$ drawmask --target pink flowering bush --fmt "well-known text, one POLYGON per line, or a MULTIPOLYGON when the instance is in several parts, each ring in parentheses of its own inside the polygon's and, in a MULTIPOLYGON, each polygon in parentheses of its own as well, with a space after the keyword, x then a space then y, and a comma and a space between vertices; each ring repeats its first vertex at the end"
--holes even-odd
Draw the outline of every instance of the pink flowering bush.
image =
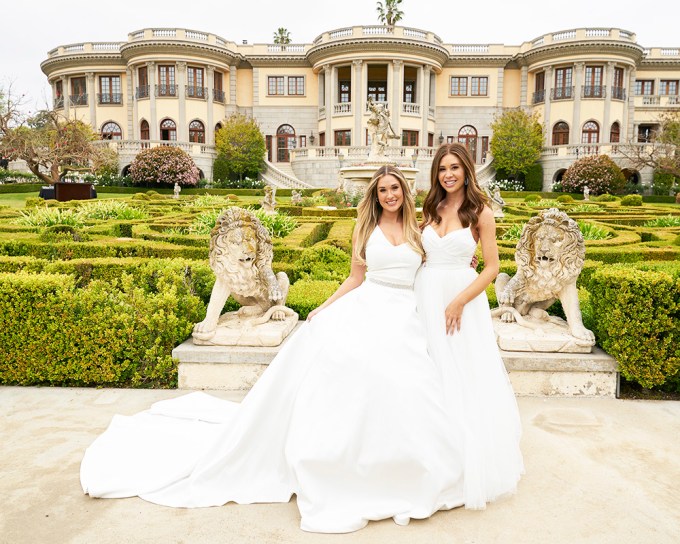
POLYGON ((563 192, 582 193, 584 187, 588 186, 590 193, 594 195, 599 195, 604 193, 617 194, 622 193, 626 184, 626 180, 620 168, 606 155, 595 155, 585 157, 573 163, 564 174, 561 183, 563 192))
POLYGON ((130 167, 129 173, 135 185, 171 187, 176 183, 182 186, 196 186, 199 178, 199 172, 193 161, 186 152, 179 148, 168 146, 160 146, 141 151, 135 158, 130 167))

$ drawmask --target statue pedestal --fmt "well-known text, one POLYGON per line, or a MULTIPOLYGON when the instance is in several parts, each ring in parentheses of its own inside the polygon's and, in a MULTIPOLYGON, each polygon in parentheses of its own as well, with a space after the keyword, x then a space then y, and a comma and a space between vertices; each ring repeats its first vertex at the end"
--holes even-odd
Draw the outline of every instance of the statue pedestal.
POLYGON ((194 337, 192 342, 196 345, 209 346, 241 346, 272 347, 279 346, 290 333, 298 322, 297 314, 291 315, 280 321, 270 320, 265 323, 254 325, 250 325, 254 318, 239 317, 237 312, 229 312, 221 315, 215 334, 210 339, 204 340, 194 337))
MULTIPOLYGON (((364 191, 375 173, 379 168, 388 164, 396 164, 383 156, 383 160, 371 160, 360 165, 342 167, 339 171, 340 181, 346 190, 355 190, 364 191)), ((419 172, 419 168, 405 167, 399 167, 399 169, 404 175, 408 183, 409 187, 414 188, 416 176, 419 172)))
POLYGON ((552 317, 550 322, 525 316, 524 319, 539 327, 535 329, 522 326, 515 322, 509 323, 502 322, 499 318, 493 318, 493 325, 498 345, 501 350, 509 351, 551 353, 592 353, 593 344, 576 338, 571 335, 566 321, 556 317, 552 317))

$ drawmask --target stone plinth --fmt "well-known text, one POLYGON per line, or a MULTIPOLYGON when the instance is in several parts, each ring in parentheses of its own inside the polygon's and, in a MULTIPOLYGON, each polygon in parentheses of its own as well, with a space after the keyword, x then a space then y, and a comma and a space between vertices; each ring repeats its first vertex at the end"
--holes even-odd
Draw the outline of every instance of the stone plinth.
POLYGON ((618 392, 618 365, 615 359, 595 346, 589 354, 574 353, 513 352, 501 350, 501 354, 516 395, 520 396, 601 397, 616 397, 618 392))
MULTIPOLYGON (((599 348, 594 348, 590 354, 567 353, 537 353, 500 351, 517 396, 596 397, 616 397, 618 381, 617 362, 599 348)), ((172 355, 179 360, 179 389, 205 389, 239 391, 249 390, 276 355, 281 347, 252 347, 196 346, 190 339, 173 350, 172 355)), ((295 334, 294 330, 289 337, 295 334)))
MULTIPOLYGON (((364 191, 374 174, 379 168, 388 164, 394 164, 393 161, 383 157, 384 160, 372 160, 360 165, 348 166, 340 168, 339 172, 339 176, 345 190, 357 190, 364 191)), ((398 167, 403 174, 410 188, 415 188, 415 182, 419 169, 408 167, 398 167)))
POLYGON ((172 350, 172 356, 179 360, 178 377, 178 388, 183 389, 207 389, 240 391, 249 390, 281 348, 294 334, 297 329, 298 324, 280 346, 233 346, 211 345, 195 345, 191 338, 172 350))
POLYGON ((493 324, 498 345, 501 350, 512 351, 551 353, 590 353, 593 348, 593 343, 578 339, 571 335, 567 323, 562 319, 553 316, 549 322, 525 316, 524 319, 539 328, 534 329, 519 325, 515 322, 509 323, 502 322, 499 318, 493 318, 493 324))
POLYGON ((264 323, 252 326, 248 325, 248 319, 240 318, 236 312, 228 312, 221 316, 214 336, 206 340, 194 337, 192 342, 197 345, 208 346, 261 346, 272 347, 279 346, 295 327, 298 322, 297 314, 289 316, 284 320, 270 320, 264 323))

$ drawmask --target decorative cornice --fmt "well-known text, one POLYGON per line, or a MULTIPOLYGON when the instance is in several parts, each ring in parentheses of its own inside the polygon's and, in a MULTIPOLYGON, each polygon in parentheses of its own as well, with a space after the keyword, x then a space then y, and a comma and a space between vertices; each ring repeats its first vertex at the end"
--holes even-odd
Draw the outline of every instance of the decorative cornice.
POLYGON ((206 44, 192 42, 161 40, 144 40, 124 44, 120 49, 120 53, 123 59, 128 62, 138 56, 148 54, 165 55, 169 54, 194 55, 213 60, 226 64, 231 64, 235 61, 244 58, 240 54, 223 47, 206 44))
POLYGON ((89 53, 87 54, 77 54, 57 57, 48 59, 42 62, 40 66, 44 74, 48 77, 57 70, 72 68, 78 68, 80 69, 91 66, 99 66, 103 65, 115 67, 124 70, 126 66, 124 60, 119 56, 114 56, 102 54, 95 54, 89 53))
POLYGON ((676 70, 680 69, 680 58, 655 58, 651 59, 647 58, 643 58, 639 63, 638 67, 643 69, 646 68, 665 69, 672 70, 676 70))
POLYGON ((643 57, 643 48, 635 43, 627 42, 599 41, 589 40, 555 44, 555 43, 532 49, 523 53, 519 53, 512 59, 520 65, 529 65, 540 62, 550 60, 555 60, 559 61, 561 57, 573 55, 592 54, 592 53, 600 55, 607 54, 614 54, 623 56, 628 60, 638 64, 643 57))
POLYGON ((287 56, 285 57, 273 55, 246 55, 244 60, 246 60, 251 66, 255 67, 278 66, 293 66, 300 67, 300 66, 309 68, 311 66, 307 59, 303 56, 287 56))
POLYGON ((466 56, 451 56, 444 65, 445 67, 468 66, 473 65, 483 67, 506 67, 513 59, 511 55, 503 56, 488 56, 484 55, 472 56, 464 55, 466 56))
POLYGON ((319 65, 325 62, 332 61, 334 57, 340 54, 347 60, 348 56, 355 55, 365 61, 371 58, 371 52, 378 52, 383 55, 404 60, 412 60, 407 55, 419 56, 423 61, 431 64, 439 72, 450 56, 445 48, 436 44, 404 39, 395 39, 368 37, 343 40, 336 40, 330 43, 322 43, 307 50, 307 58, 317 71, 319 65))

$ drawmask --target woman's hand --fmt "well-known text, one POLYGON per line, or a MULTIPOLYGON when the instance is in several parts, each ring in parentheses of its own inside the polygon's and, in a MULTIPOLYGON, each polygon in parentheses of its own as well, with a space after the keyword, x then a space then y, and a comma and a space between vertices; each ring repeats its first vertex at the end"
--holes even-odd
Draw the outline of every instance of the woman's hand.
POLYGON ((460 331, 462 315, 464 307, 463 303, 458 301, 458 299, 455 299, 446 307, 445 314, 446 331, 447 335, 451 335, 458 331, 460 331))
POLYGON ((322 309, 321 307, 317 307, 308 314, 307 319, 308 322, 312 320, 314 316, 316 316, 322 309))

